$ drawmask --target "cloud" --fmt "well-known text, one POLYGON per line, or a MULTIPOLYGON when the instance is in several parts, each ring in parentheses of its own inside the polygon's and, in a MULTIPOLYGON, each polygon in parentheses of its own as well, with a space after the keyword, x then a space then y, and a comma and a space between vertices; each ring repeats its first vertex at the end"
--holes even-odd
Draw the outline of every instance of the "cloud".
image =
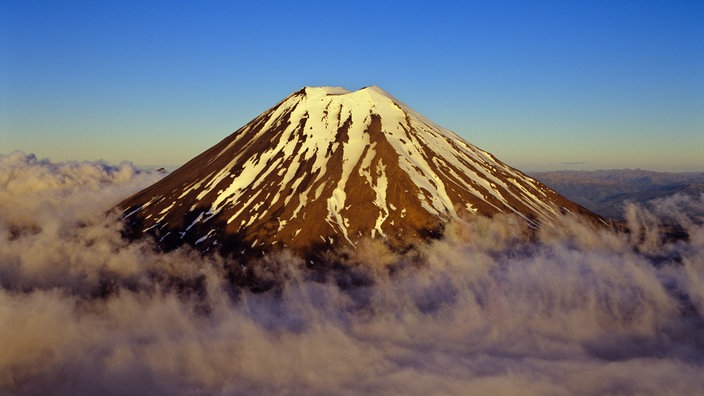
POLYGON ((703 212, 704 198, 673 197, 644 208, 632 205, 626 210, 630 234, 618 235, 565 218, 563 227, 542 230, 529 241, 521 236, 531 232, 510 215, 459 221, 449 226, 447 236, 411 256, 394 254, 375 241, 348 255, 350 267, 371 281, 343 289, 333 281, 310 280, 298 259, 286 254, 264 258, 276 275, 287 279, 278 290, 261 294, 235 290, 226 279, 227 268, 240 263, 198 255, 185 249, 157 255, 148 242, 128 243, 121 238, 117 216, 104 213, 121 199, 158 179, 162 175, 138 170, 128 163, 113 166, 99 162, 51 163, 17 151, 0 159, 0 393, 13 395, 56 394, 60 395, 183 394, 451 394, 695 394, 703 392, 704 338, 704 219, 687 215, 703 212), (689 239, 665 239, 657 224, 675 224, 689 239))

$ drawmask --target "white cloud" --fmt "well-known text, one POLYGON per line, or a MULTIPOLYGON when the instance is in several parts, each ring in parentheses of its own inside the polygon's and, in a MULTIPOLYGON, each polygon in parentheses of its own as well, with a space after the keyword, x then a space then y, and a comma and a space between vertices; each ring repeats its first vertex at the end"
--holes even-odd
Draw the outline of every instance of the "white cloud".
POLYGON ((307 281, 300 262, 288 255, 266 259, 289 279, 278 293, 236 292, 225 280, 224 267, 237 264, 182 251, 156 255, 147 242, 129 244, 121 238, 117 217, 104 214, 123 197, 157 180, 159 175, 137 171, 131 164, 75 163, 54 164, 17 152, 0 159, 0 393, 22 395, 291 393, 296 394, 554 394, 695 394, 703 392, 704 338, 704 221, 686 216, 704 208, 704 199, 669 198, 647 209, 634 206, 629 209, 631 235, 620 236, 565 219, 565 227, 540 232, 531 243, 515 236, 529 232, 511 216, 452 224, 446 238, 422 250, 418 257, 401 257, 372 242, 349 260, 374 283, 342 290, 332 282, 307 281), (687 241, 662 242, 653 227, 660 220, 677 221, 691 235, 687 241), (372 261, 371 268, 357 265, 372 261))

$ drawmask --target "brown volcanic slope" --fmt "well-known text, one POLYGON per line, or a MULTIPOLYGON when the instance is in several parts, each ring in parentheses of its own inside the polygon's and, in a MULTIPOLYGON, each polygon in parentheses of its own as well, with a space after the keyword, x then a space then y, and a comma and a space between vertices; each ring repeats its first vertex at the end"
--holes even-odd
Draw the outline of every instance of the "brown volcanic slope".
POLYGON ((151 234, 167 249, 187 243, 203 251, 267 250, 284 247, 300 252, 309 251, 322 245, 355 244, 363 237, 380 238, 395 247, 412 245, 425 237, 440 234, 445 223, 454 218, 474 214, 490 216, 499 213, 516 213, 533 224, 551 222, 561 210, 594 216, 542 184, 463 140, 452 132, 436 125, 378 87, 367 87, 354 92, 332 87, 307 87, 291 95, 234 133, 155 184, 128 198, 118 205, 133 235, 151 234))

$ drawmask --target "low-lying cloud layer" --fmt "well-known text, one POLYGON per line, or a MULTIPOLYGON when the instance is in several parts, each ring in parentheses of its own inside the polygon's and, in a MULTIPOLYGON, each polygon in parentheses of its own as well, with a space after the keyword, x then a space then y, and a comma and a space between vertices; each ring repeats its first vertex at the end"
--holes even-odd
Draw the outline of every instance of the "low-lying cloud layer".
POLYGON ((526 231, 516 218, 477 219, 451 225, 446 237, 412 257, 399 257, 372 241, 350 256, 350 266, 368 263, 354 270, 374 281, 341 290, 333 281, 309 280, 300 261, 285 254, 262 259, 261 265, 288 279, 280 290, 257 294, 235 290, 225 279, 225 267, 238 264, 215 257, 204 258, 185 250, 156 255, 148 242, 128 243, 121 238, 117 216, 104 213, 121 199, 159 179, 159 174, 137 171, 130 163, 113 166, 102 163, 51 163, 17 152, 0 157, 0 393, 15 395, 92 395, 155 394, 182 395, 279 394, 486 394, 501 395, 702 394, 704 390, 704 219, 692 219, 687 213, 701 213, 704 198, 670 197, 649 208, 627 207, 630 235, 595 230, 566 218, 562 228, 541 230, 531 243, 520 238, 526 231), (663 241, 655 226, 662 221, 679 224, 690 236, 688 240, 663 241))

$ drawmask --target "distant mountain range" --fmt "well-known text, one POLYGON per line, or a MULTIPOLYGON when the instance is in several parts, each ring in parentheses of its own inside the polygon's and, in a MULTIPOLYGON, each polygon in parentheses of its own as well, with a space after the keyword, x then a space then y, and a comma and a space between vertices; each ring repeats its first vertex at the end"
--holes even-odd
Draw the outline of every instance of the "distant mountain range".
POLYGON ((704 192, 704 172, 672 173, 641 170, 622 169, 617 170, 577 171, 567 170, 529 173, 534 177, 566 197, 600 215, 616 220, 622 220, 624 203, 628 201, 643 204, 655 199, 677 194, 683 194, 697 197, 704 192))

